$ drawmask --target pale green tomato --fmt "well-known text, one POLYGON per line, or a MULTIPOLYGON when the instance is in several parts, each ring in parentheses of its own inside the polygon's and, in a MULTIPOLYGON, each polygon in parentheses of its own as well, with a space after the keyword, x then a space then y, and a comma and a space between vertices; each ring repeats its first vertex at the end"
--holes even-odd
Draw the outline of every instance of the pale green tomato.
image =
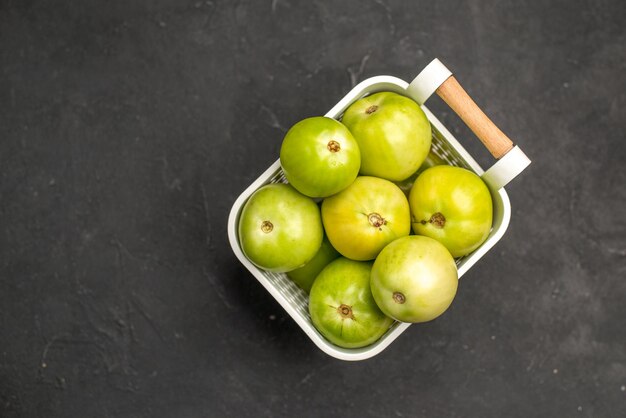
POLYGON ((458 285, 458 275, 456 265, 452 256, 443 245, 431 238, 420 236, 409 236, 398 239, 384 248, 376 259, 371 274, 371 290, 377 304, 385 314, 400 321, 413 323, 429 321, 441 315, 451 304, 456 294, 458 285))
POLYGON ((379 339, 389 328, 394 321, 385 315, 376 304, 372 296, 369 284, 370 280, 371 262, 359 262, 340 257, 325 267, 314 282, 310 293, 309 308, 312 323, 323 336, 335 345, 346 348, 356 348, 370 345, 379 339))
POLYGON ((312 199, 301 194, 288 184, 269 184, 262 187, 252 194, 244 206, 239 219, 238 232, 242 251, 251 262, 262 269, 273 272, 286 272, 302 266, 314 257, 320 247, 323 237, 323 228, 321 220, 319 207, 312 199))
POLYGON ((361 165, 360 174, 379 177, 394 181, 400 181, 406 179, 418 169, 425 159, 430 149, 432 133, 430 123, 425 114, 417 103, 411 99, 393 92, 379 92, 355 101, 344 113, 342 121, 350 130, 358 143, 361 153, 361 165))
POLYGON ((332 261, 339 257, 340 255, 332 246, 327 238, 325 237, 316 255, 307 263, 303 266, 287 273, 288 277, 304 290, 309 293, 313 283, 318 274, 332 261))
POLYGON ((290 128, 283 140, 280 152, 280 161, 286 178, 298 191, 310 197, 321 198, 337 193, 353 182, 358 173, 361 161, 359 148, 356 141, 348 129, 341 123, 334 119, 326 117, 312 117, 300 121, 290 128))
POLYGON ((481 178, 474 173, 464 168, 445 165, 441 165, 427 169, 419 175, 414 184, 409 195, 413 229, 416 234, 428 236, 441 242, 455 258, 466 255, 478 248, 488 237, 492 225, 493 213, 492 199, 489 190, 481 178))
POLYGON ((328 238, 333 246, 339 253, 348 258, 361 261, 374 259, 384 246, 399 237, 405 236, 410 233, 410 213, 407 199, 403 192, 392 182, 379 178, 367 176, 360 176, 349 186, 341 192, 325 199, 322 203, 322 220, 328 238))

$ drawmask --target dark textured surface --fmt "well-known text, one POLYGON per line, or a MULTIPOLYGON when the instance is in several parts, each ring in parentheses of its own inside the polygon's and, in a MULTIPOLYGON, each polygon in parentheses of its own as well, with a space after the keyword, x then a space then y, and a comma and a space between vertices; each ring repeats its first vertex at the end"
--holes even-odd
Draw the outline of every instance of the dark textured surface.
MULTIPOLYGON (((626 221, 626 147, 623 140, 626 129, 626 7, 624 1, 350 1, 346 2, 246 1, 0 1, 0 417, 197 417, 201 416, 622 417, 626 415, 626 221), (361 363, 344 363, 322 354, 234 257, 225 235, 228 211, 238 194, 276 159, 284 130, 301 118, 325 113, 354 83, 372 75, 389 74, 409 80, 434 57, 442 58, 496 123, 514 138, 535 162, 508 189, 514 212, 507 235, 462 279, 458 296, 450 311, 432 323, 412 327, 379 356, 361 363)), ((478 142, 436 98, 428 104, 485 167, 492 162, 478 142)))

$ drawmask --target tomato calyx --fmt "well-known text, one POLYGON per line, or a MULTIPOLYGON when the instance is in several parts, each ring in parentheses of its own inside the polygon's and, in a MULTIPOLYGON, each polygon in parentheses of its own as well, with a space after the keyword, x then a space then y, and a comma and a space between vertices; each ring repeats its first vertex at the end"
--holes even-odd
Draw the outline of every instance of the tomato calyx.
POLYGON ((340 143, 335 140, 330 140, 327 145, 327 148, 330 152, 335 153, 339 151, 340 151, 341 148, 340 143))
POLYGON ((270 221, 266 220, 262 222, 261 227, 261 231, 265 233, 270 233, 273 229, 273 225, 270 221))
POLYGON ((379 213, 373 212, 368 215, 368 220, 370 224, 374 227, 379 228, 377 229, 382 230, 382 226, 387 224, 387 220, 383 218, 379 213))
POLYGON ((354 317, 351 306, 345 304, 341 304, 337 309, 337 311, 342 318, 343 319, 353 319, 354 321, 354 317))
POLYGON ((406 302, 406 298, 404 294, 396 291, 396 292, 393 293, 392 297, 394 301, 395 302, 399 304, 403 304, 406 302))
POLYGON ((373 105, 369 107, 364 111, 368 114, 371 114, 377 111, 378 107, 377 105, 373 105))
POLYGON ((431 216, 429 220, 422 220, 418 221, 423 225, 430 223, 436 228, 441 229, 445 226, 446 220, 445 216, 441 213, 440 212, 436 212, 431 216))

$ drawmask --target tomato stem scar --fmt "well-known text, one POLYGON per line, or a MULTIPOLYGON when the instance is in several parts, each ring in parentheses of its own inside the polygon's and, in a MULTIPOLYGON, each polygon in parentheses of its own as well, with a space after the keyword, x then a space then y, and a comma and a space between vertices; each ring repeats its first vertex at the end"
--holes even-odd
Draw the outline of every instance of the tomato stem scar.
POLYGON ((340 148, 340 143, 334 140, 330 140, 327 145, 327 148, 329 151, 334 153, 340 151, 341 147, 340 148))
POLYGON ((441 212, 436 212, 436 213, 432 215, 429 221, 434 226, 437 228, 443 228, 445 224, 446 220, 446 219, 443 214, 439 213, 441 212))
POLYGON ((430 223, 435 227, 439 229, 443 228, 445 226, 446 220, 445 216, 441 213, 437 212, 433 214, 429 220, 422 220, 418 221, 423 225, 430 223))
POLYGON ((354 318, 351 306, 345 304, 341 304, 337 309, 337 311, 343 319, 349 318, 350 319, 354 319, 354 318))
POLYGON ((368 215, 368 220, 371 225, 382 230, 380 227, 387 224, 387 222, 380 214, 373 212, 368 215))
POLYGON ((395 302, 399 304, 404 304, 406 300, 405 295, 400 292, 394 292, 392 296, 394 301, 395 302))
POLYGON ((374 113, 378 108, 378 106, 377 105, 373 105, 369 107, 368 107, 365 112, 368 114, 374 113))
POLYGON ((268 222, 267 220, 262 222, 261 227, 262 232, 267 233, 271 232, 273 229, 273 225, 269 220, 268 222))

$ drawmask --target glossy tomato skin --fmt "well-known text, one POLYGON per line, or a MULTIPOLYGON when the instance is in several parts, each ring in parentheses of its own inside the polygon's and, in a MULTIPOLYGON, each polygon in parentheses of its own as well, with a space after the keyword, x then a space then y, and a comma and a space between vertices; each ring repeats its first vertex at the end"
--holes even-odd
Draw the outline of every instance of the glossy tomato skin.
POLYGON ((355 260, 363 261, 374 259, 384 246, 395 239, 410 234, 410 214, 408 202, 402 190, 390 181, 370 176, 359 176, 353 183, 341 192, 322 201, 322 216, 324 228, 331 243, 336 250, 345 257, 355 260))
POLYGON ((321 198, 337 193, 353 182, 359 171, 361 159, 358 144, 348 129, 341 123, 334 119, 326 117, 311 117, 297 123, 289 129, 281 145, 280 156, 281 165, 288 181, 300 192, 310 197, 321 198))
POLYGON ((306 292, 309 293, 315 279, 322 270, 332 261, 339 257, 340 255, 332 246, 326 236, 325 237, 316 255, 308 262, 303 266, 294 270, 287 272, 287 276, 306 292))
POLYGON ((287 184, 269 184, 260 188, 252 194, 244 206, 239 219, 238 232, 242 251, 251 262, 262 269, 273 272, 286 272, 302 266, 314 257, 320 247, 323 237, 323 230, 319 207, 312 199, 303 195, 287 184))
POLYGON ((431 126, 425 114, 417 103, 411 99, 393 92, 379 92, 355 101, 344 113, 342 121, 350 130, 358 143, 361 153, 361 165, 360 174, 379 177, 394 181, 400 181, 406 179, 417 170, 425 159, 430 149, 432 135, 431 126))
POLYGON ((389 328, 394 321, 384 314, 376 304, 372 296, 369 283, 372 263, 355 261, 340 257, 325 267, 315 280, 310 293, 309 308, 312 322, 316 329, 327 339, 335 345, 346 348, 355 348, 367 346, 378 340, 389 328))
POLYGON ((451 304, 456 294, 458 285, 458 272, 453 258, 444 246, 435 240, 424 236, 409 236, 398 239, 384 248, 374 262, 371 274, 371 290, 377 304, 385 314, 400 321, 413 323, 429 321, 441 315, 451 304))
POLYGON ((445 165, 440 165, 428 169, 420 174, 413 185, 409 195, 412 219, 412 226, 415 233, 433 238, 442 243, 455 258, 466 255, 478 248, 488 236, 492 225, 493 217, 493 204, 489 190, 483 181, 474 173, 464 168, 445 165))

